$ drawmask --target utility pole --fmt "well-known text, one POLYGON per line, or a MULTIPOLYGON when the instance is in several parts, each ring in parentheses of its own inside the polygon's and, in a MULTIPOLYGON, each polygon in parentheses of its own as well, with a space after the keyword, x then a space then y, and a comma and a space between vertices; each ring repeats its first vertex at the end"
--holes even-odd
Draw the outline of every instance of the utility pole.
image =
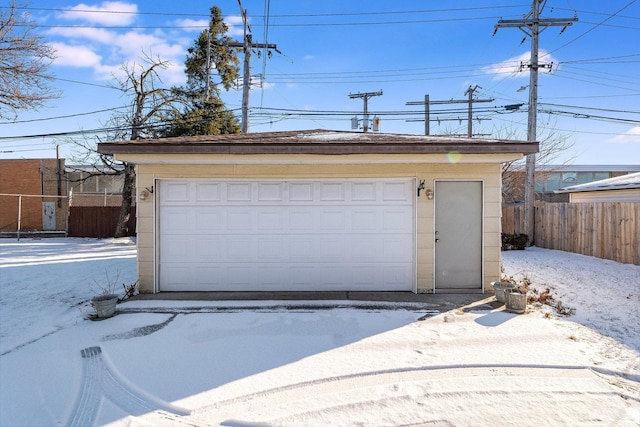
POLYGON ((474 99, 473 94, 479 87, 477 84, 474 88, 470 87, 465 93, 469 97, 465 100, 458 100, 434 101, 430 101, 429 95, 425 95, 424 101, 414 101, 406 102, 405 105, 425 105, 425 135, 430 135, 430 105, 454 104, 467 103, 468 105, 468 128, 467 135, 470 139, 473 135, 472 130, 472 104, 479 102, 492 102, 496 99, 474 99))
MULTIPOLYGON (((531 38, 530 74, 528 124, 527 129, 527 141, 535 142, 537 138, 537 105, 539 57, 539 34, 545 29, 552 26, 563 26, 562 32, 574 22, 578 21, 578 17, 568 18, 540 18, 540 14, 547 0, 533 0, 532 10, 521 20, 500 20, 495 26, 494 36, 499 28, 518 28, 531 38)), ((533 244, 535 231, 535 213, 534 209, 535 195, 535 170, 536 156, 534 152, 526 157, 525 171, 524 230, 528 237, 528 243, 533 244)))
POLYGON ((279 53, 276 44, 271 44, 253 43, 252 40, 251 29, 247 21, 247 10, 242 8, 241 0, 238 0, 242 16, 244 28, 244 35, 242 43, 236 42, 227 43, 229 47, 238 48, 242 48, 244 54, 243 77, 242 119, 242 133, 249 133, 249 103, 251 79, 250 66, 251 53, 253 48, 264 49, 272 49, 279 53))
POLYGON ((383 95, 382 89, 381 91, 373 92, 359 93, 353 94, 349 94, 349 98, 353 99, 358 98, 362 98, 364 102, 363 117, 363 131, 364 133, 368 132, 369 125, 368 108, 368 100, 370 97, 383 95))
POLYGON ((468 95, 468 127, 467 134, 468 138, 472 138, 473 134, 472 129, 472 108, 474 100, 473 99, 473 94, 479 87, 478 85, 474 85, 476 86, 472 88, 470 85, 469 87, 465 93, 465 95, 468 95))
MULTIPOLYGON (((406 106, 413 105, 424 105, 424 111, 425 133, 426 136, 430 135, 430 103, 437 104, 443 101, 436 101, 430 102, 430 98, 428 94, 425 94, 424 101, 410 101, 405 103, 406 106)), ((408 120, 411 121, 419 121, 417 120, 408 120)))

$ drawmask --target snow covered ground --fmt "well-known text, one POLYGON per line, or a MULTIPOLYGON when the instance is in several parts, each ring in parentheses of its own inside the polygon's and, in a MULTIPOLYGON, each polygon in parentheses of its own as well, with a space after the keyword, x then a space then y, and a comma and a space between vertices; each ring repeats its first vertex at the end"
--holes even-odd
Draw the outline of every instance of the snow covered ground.
POLYGON ((438 426, 467 425, 529 425, 640 426, 640 267, 562 252, 536 248, 503 253, 505 275, 529 278, 540 292, 549 287, 555 299, 576 310, 570 317, 557 316, 550 307, 530 307, 525 315, 513 315, 500 310, 482 311, 463 307, 435 315, 429 306, 364 308, 353 302, 328 302, 325 309, 300 306, 295 311, 275 307, 271 301, 249 303, 260 308, 246 311, 244 302, 132 301, 119 305, 119 315, 100 322, 85 320, 91 309, 87 301, 98 290, 96 283, 118 271, 120 284, 135 282, 135 243, 129 239, 70 239, 0 240, 0 426, 173 425, 421 425, 438 426))

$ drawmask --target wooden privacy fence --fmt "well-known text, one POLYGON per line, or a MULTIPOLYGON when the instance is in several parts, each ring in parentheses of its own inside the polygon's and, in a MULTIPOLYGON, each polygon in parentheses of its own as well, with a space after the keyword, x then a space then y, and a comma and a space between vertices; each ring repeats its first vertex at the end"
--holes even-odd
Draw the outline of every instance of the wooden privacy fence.
MULTIPOLYGON (((120 206, 72 206, 70 209, 68 227, 68 236, 73 237, 95 237, 99 238, 114 237, 120 210, 120 206)), ((133 237, 136 233, 136 212, 135 207, 132 207, 128 225, 129 235, 133 237)))
MULTIPOLYGON (((557 203, 535 202, 535 233, 534 244, 539 247, 560 250, 632 264, 640 265, 640 203, 597 202, 591 203, 557 203)), ((523 206, 503 206, 503 233, 518 233, 522 231, 523 206)))
POLYGON ((502 233, 511 234, 520 234, 524 233, 524 206, 520 205, 508 205, 502 207, 502 233))

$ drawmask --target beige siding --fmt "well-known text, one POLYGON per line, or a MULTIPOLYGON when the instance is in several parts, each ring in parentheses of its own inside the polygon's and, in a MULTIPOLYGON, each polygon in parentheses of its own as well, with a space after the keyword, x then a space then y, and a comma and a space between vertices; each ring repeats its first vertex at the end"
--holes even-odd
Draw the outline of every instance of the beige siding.
POLYGON ((580 203, 603 202, 640 202, 640 188, 638 189, 631 189, 609 190, 594 191, 570 193, 570 203, 580 203))
MULTIPOLYGON (((498 280, 500 272, 500 221, 501 217, 500 162, 504 160, 504 155, 467 156, 479 163, 434 163, 443 160, 444 156, 423 157, 424 163, 415 163, 415 156, 405 157, 406 163, 379 163, 375 161, 389 158, 384 156, 366 157, 373 161, 366 163, 343 163, 355 156, 317 156, 313 157, 319 164, 295 164, 294 160, 306 161, 306 156, 287 156, 288 164, 169 164, 151 163, 152 157, 147 155, 137 167, 137 188, 152 188, 156 179, 217 179, 356 178, 385 178, 389 177, 414 178, 420 181, 424 180, 427 189, 433 189, 435 180, 482 180, 484 184, 484 288, 488 290, 490 282, 498 280)), ((418 292, 432 292, 434 284, 433 266, 434 258, 433 246, 434 238, 434 200, 428 200, 423 191, 417 202, 417 276, 418 292)), ((155 236, 153 227, 154 217, 154 196, 138 201, 138 268, 141 292, 154 292, 154 252, 155 236)), ((184 156, 185 163, 198 159, 203 163, 203 156, 184 156)), ((245 162, 251 159, 256 161, 266 156, 244 156, 245 162)), ((211 157, 210 162, 215 162, 217 158, 211 157)))

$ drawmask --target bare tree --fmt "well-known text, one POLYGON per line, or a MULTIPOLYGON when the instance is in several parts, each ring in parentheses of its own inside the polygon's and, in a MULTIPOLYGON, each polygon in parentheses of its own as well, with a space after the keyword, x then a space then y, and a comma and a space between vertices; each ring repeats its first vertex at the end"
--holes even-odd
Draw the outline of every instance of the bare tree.
POLYGON ((19 10, 25 6, 16 4, 15 0, 10 3, 9 7, 0 9, 0 118, 17 117, 17 110, 34 109, 40 108, 48 100, 58 97, 59 93, 51 88, 50 83, 53 78, 47 71, 55 57, 55 50, 43 41, 42 37, 36 34, 36 25, 31 22, 29 14, 19 10))
MULTIPOLYGON (((539 141, 539 151, 536 156, 536 183, 542 182, 549 173, 554 171, 548 167, 556 162, 559 157, 565 154, 574 144, 567 135, 555 131, 553 126, 541 129, 539 141)), ((524 167, 522 161, 502 163, 502 189, 503 201, 508 202, 518 202, 524 200, 524 188, 525 184, 524 167)), ((501 139, 518 139, 514 130, 497 131, 501 139)), ((571 158, 563 162, 564 165, 570 162, 571 158)))
MULTIPOLYGON (((171 90, 158 87, 161 80, 158 74, 158 69, 167 69, 169 62, 144 56, 142 64, 125 64, 121 67, 126 76, 118 81, 119 88, 125 96, 131 96, 131 110, 127 113, 112 116, 110 122, 111 128, 115 130, 113 136, 117 139, 137 140, 157 137, 165 124, 166 111, 173 111, 177 97, 171 90)), ((114 237, 123 237, 128 235, 128 223, 131 211, 133 190, 135 181, 135 166, 127 162, 123 162, 123 168, 124 180, 122 192, 122 203, 117 226, 114 237)), ((109 159, 103 157, 104 164, 109 164, 109 159)))

